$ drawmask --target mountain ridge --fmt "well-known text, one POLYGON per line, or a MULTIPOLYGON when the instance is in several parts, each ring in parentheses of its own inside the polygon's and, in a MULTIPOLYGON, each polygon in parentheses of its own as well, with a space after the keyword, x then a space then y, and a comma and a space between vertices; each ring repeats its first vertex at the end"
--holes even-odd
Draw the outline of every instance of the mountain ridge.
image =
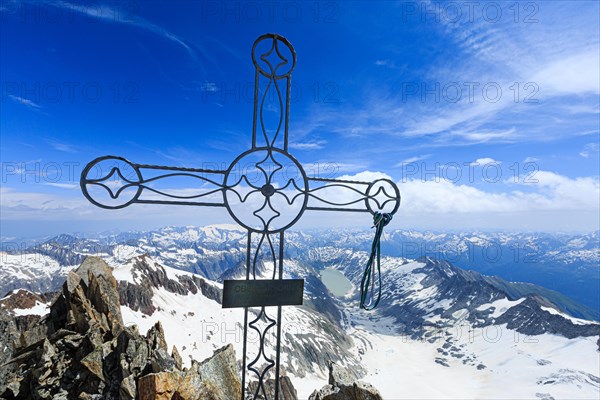
MULTIPOLYGON (((424 256, 439 258, 444 255, 464 263, 454 264, 466 269, 471 269, 489 276, 488 281, 503 289, 513 297, 518 297, 528 294, 540 294, 552 300, 563 312, 567 312, 575 317, 600 321, 600 272, 598 268, 600 257, 600 232, 577 236, 539 234, 532 236, 528 234, 519 234, 514 238, 507 234, 438 234, 422 232, 391 230, 383 235, 382 247, 386 255, 415 259, 424 256), (532 271, 531 276, 539 276, 542 266, 548 273, 550 283, 581 281, 583 290, 568 290, 575 296, 589 300, 585 305, 554 290, 525 281, 510 279, 517 265, 532 271), (562 251, 567 253, 573 249, 585 249, 591 256, 561 267, 555 265, 562 251), (490 266, 490 258, 474 257, 479 253, 495 248, 501 244, 502 258, 512 260, 517 256, 519 263, 504 266, 506 261, 499 260, 490 266), (533 263, 525 249, 540 251, 541 244, 534 242, 537 238, 547 245, 555 244, 546 250, 548 260, 542 257, 540 265, 533 263), (491 247, 473 247, 473 243, 492 243, 491 247), (495 276, 509 282, 510 286, 499 281, 493 282, 495 276), (598 296, 598 308, 590 308, 588 304, 595 304, 598 296), (413 253, 416 257, 406 257, 406 253, 413 253), (594 294, 590 291, 594 286, 597 282, 594 294), (464 261, 469 258, 466 268, 464 261), (423 242, 410 242, 417 239, 423 242)), ((245 260, 246 231, 231 225, 212 225, 203 228, 185 227, 168 227, 153 231, 121 233, 117 235, 101 235, 93 239, 84 239, 71 235, 60 235, 51 240, 26 249, 4 251, 1 262, 4 272, 0 270, 0 294, 19 288, 27 288, 36 291, 47 291, 61 283, 51 279, 56 276, 66 276, 67 271, 79 264, 85 255, 96 255, 111 259, 116 263, 125 261, 135 255, 148 254, 163 264, 186 271, 200 274, 212 280, 220 280, 226 271, 234 265, 243 264, 245 260), (17 270, 18 265, 28 264, 28 269, 35 272, 36 280, 17 270)), ((303 232, 290 231, 286 240, 286 258, 307 261, 310 248, 327 246, 367 251, 373 232, 361 230, 320 230, 303 232)))
MULTIPOLYGON (((511 360, 520 372, 517 394, 531 397, 538 393, 581 393, 585 398, 598 391, 593 380, 600 372, 588 365, 573 364, 564 348, 575 354, 598 353, 597 330, 589 336, 566 337, 570 331, 555 331, 553 327, 566 324, 570 328, 576 324, 546 301, 529 304, 527 298, 514 301, 502 296, 499 290, 472 271, 464 271, 444 261, 427 258, 411 260, 385 256, 382 262, 386 288, 380 307, 371 314, 358 310, 357 293, 353 292, 343 297, 324 296, 323 289, 307 280, 306 306, 284 308, 282 366, 302 396, 308 396, 327 377, 329 361, 334 361, 380 389, 385 399, 397 396, 395 381, 382 366, 388 364, 393 372, 405 361, 416 362, 434 379, 446 382, 448 374, 462 380, 472 375, 486 379, 498 391, 504 375, 497 352, 511 360), (336 312, 333 317, 311 305, 327 302, 336 312), (568 370, 567 378, 548 383, 563 370, 568 370), (493 342, 490 332, 501 332, 500 342, 493 342), (522 316, 523 303, 536 312, 522 316), (331 320, 338 316, 340 322, 334 325, 331 320), (530 363, 538 366, 531 370, 530 363), (531 326, 539 330, 530 332, 531 326)), ((117 283, 124 325, 136 324, 142 332, 161 321, 167 343, 179 347, 183 365, 193 358, 202 359, 230 341, 239 358, 241 352, 241 311, 221 309, 219 302, 220 284, 194 274, 162 265, 147 254, 140 254, 111 267, 117 283)), ((368 253, 344 249, 330 250, 316 247, 310 253, 323 262, 322 266, 340 269, 357 286, 368 253)), ((286 259, 283 266, 287 277, 303 275, 316 278, 317 271, 309 263, 286 259)), ((456 388, 448 388, 437 394, 426 391, 412 392, 417 397, 448 397, 452 392, 457 397, 486 397, 478 393, 456 388)), ((268 275, 269 264, 259 261, 258 275, 268 275)), ((584 325, 589 325, 596 330, 598 325, 584 321, 584 325)), ((420 377, 410 375, 417 383, 420 377)))

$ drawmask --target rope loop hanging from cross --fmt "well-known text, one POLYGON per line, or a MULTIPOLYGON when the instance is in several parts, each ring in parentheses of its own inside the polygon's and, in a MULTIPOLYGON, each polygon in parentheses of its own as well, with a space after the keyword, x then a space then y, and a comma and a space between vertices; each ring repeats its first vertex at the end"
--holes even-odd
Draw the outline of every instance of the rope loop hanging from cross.
POLYGON ((364 309, 374 309, 381 297, 380 241, 383 227, 388 224, 400 205, 400 192, 395 183, 388 179, 378 179, 371 182, 315 177, 309 177, 300 163, 288 151, 291 80, 291 74, 296 64, 296 53, 290 42, 281 35, 270 33, 258 37, 252 47, 252 60, 255 70, 253 117, 250 148, 241 154, 225 169, 190 168, 132 163, 123 157, 103 156, 91 161, 82 171, 80 184, 83 194, 93 204, 104 209, 119 209, 134 204, 178 205, 225 208, 231 217, 248 232, 246 252, 246 280, 224 281, 223 307, 244 307, 244 335, 242 366, 242 400, 246 398, 246 392, 253 388, 248 398, 279 399, 282 305, 302 305, 303 279, 283 279, 284 255, 284 231, 298 223, 305 211, 353 212, 373 214, 376 231, 371 253, 361 284, 360 306, 364 309), (259 346, 253 352, 248 345, 248 328, 258 332, 259 346), (274 393, 269 393, 266 381, 274 372, 274 393), (377 263, 379 291, 375 298, 376 273, 372 266, 375 259, 377 263), (265 274, 260 265, 270 265, 273 269, 265 274), (275 334, 275 343, 271 343, 268 334, 271 329, 275 334), (247 298, 233 295, 241 292, 254 294, 247 298), (276 315, 269 314, 271 306, 277 306, 276 315), (263 93, 259 91, 260 84, 266 80, 263 93), (268 103, 269 97, 276 100, 268 103))

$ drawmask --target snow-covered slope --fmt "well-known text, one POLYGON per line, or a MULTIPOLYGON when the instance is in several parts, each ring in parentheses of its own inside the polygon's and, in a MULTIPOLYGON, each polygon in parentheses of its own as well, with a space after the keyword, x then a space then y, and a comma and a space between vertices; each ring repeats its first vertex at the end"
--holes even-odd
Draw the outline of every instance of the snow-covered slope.
MULTIPOLYGON (((425 258, 414 260, 383 258, 383 295, 379 308, 370 313, 359 309, 357 292, 341 298, 347 331, 354 340, 356 353, 369 371, 365 379, 380 389, 384 398, 394 399, 409 398, 556 398, 597 398, 600 394, 600 325, 595 322, 576 319, 558 311, 552 303, 536 295, 514 299, 486 281, 481 275, 459 269, 446 262, 425 258)), ((325 266, 340 270, 356 287, 360 282, 368 254, 329 248, 315 248, 310 256, 323 261, 325 266)))
POLYGON ((385 399, 537 399, 597 399, 599 395, 599 362, 596 341, 592 338, 567 339, 556 335, 523 336, 501 324, 485 330, 473 328, 466 324, 446 330, 434 340, 417 340, 386 334, 378 334, 361 327, 349 331, 359 345, 356 350, 361 353, 361 360, 370 370, 364 380, 371 383, 380 390, 385 399), (445 357, 444 352, 451 356, 445 357))
MULTIPOLYGON (((330 359, 364 375, 363 380, 373 383, 386 399, 417 398, 595 398, 599 395, 600 357, 598 351, 600 330, 597 323, 572 319, 545 303, 539 306, 540 314, 527 314, 527 324, 514 316, 531 298, 511 300, 484 282, 448 264, 428 259, 419 260, 385 259, 385 293, 381 308, 371 313, 359 310, 354 295, 334 301, 342 309, 341 330, 311 307, 286 307, 284 311, 282 363, 303 399, 325 382, 325 365, 330 359), (572 328, 584 335, 569 339, 563 335, 573 333, 572 328), (527 333, 535 326, 547 333, 527 333)), ((138 324, 143 331, 161 319, 169 345, 178 345, 185 357, 203 358, 222 345, 233 341, 239 357, 242 353, 242 310, 222 310, 217 299, 209 299, 221 286, 198 276, 161 266, 148 257, 137 257, 115 268, 115 277, 124 282, 144 287, 146 278, 151 276, 153 313, 148 315, 124 305, 122 309, 125 322, 138 324), (183 294, 174 282, 185 283, 196 280, 198 292, 183 294), (203 292, 200 281, 206 286, 203 292)), ((348 272, 352 270, 352 257, 363 257, 360 253, 353 253, 339 265, 334 257, 329 258, 329 265, 348 272)), ((348 273, 348 277, 355 282, 357 274, 348 273)), ((289 266, 292 271, 301 267, 289 266)))
POLYGON ((73 269, 77 264, 62 264, 52 257, 36 252, 25 252, 18 254, 12 254, 5 252, 0 252, 0 288, 2 289, 1 296, 16 289, 25 289, 40 293, 55 290, 63 283, 68 271, 73 269))

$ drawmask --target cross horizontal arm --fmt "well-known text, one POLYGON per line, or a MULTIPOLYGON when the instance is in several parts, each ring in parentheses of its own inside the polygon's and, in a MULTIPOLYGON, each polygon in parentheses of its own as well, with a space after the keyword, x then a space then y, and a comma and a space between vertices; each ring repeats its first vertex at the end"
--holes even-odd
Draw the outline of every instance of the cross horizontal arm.
POLYGON ((80 183, 82 191, 88 200, 99 207, 110 209, 122 208, 134 203, 149 204, 164 204, 220 207, 225 205, 223 194, 225 186, 223 182, 226 171, 214 169, 192 168, 139 164, 133 163, 121 157, 105 156, 96 159, 88 164, 82 173, 80 183))
POLYGON ((395 213, 400 205, 400 193, 398 188, 394 182, 388 179, 380 179, 370 182, 336 179, 314 178, 308 178, 309 187, 306 193, 309 197, 306 210, 329 211, 366 212, 373 214, 376 212, 388 212, 395 213))

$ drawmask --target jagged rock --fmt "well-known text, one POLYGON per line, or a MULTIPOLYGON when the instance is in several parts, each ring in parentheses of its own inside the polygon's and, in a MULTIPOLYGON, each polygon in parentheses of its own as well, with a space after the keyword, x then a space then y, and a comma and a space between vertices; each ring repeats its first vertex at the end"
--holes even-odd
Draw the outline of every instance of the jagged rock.
POLYGON ((280 387, 281 385, 280 391, 282 398, 282 400, 296 400, 298 399, 297 394, 297 392, 288 376, 284 376, 280 377, 280 387))
POLYGON ((152 291, 147 289, 147 287, 130 283, 126 281, 119 281, 119 285, 118 287, 120 298, 120 302, 122 305, 126 305, 134 311, 139 311, 147 315, 152 315, 156 309, 152 302, 152 291))
POLYGON ((186 371, 166 371, 145 375, 138 380, 138 391, 140 400, 156 400, 171 399, 194 400, 199 399, 222 400, 236 399, 241 397, 241 384, 236 370, 235 353, 232 345, 228 345, 216 351, 213 356, 201 363, 194 361, 191 368, 186 371))
POLYGON ((150 340, 152 348, 157 350, 160 349, 167 351, 167 346, 166 341, 164 335, 164 330, 160 321, 159 321, 147 332, 147 338, 150 340))
POLYGON ((227 400, 241 397, 241 385, 237 372, 235 353, 231 344, 219 350, 212 357, 200 363, 193 361, 191 369, 181 371, 182 361, 176 347, 169 355, 163 327, 159 321, 151 327, 145 336, 141 335, 136 326, 124 327, 117 284, 109 267, 100 258, 88 257, 76 271, 69 272, 61 292, 51 305, 49 314, 26 324, 22 333, 16 328, 15 319, 0 320, 0 328, 14 337, 15 345, 8 366, 2 368, 0 397, 8 399, 80 399, 131 400, 136 398, 147 399, 204 399, 227 400))
MULTIPOLYGON (((7 364, 13 355, 13 347, 19 343, 22 333, 30 329, 38 323, 41 318, 39 315, 15 315, 15 310, 30 309, 38 304, 47 302, 50 296, 40 295, 31 292, 27 290, 15 290, 0 300, 0 345, 0 379, 0 388, 5 384, 13 392, 18 392, 19 385, 18 381, 11 380, 11 376, 15 373, 15 364, 7 364)), ((40 342, 46 336, 36 334, 30 337, 31 342, 40 342)))
POLYGON ((240 398, 242 393, 241 383, 237 369, 234 347, 230 344, 215 351, 212 357, 200 363, 193 361, 191 366, 185 373, 180 388, 177 390, 183 399, 198 399, 202 398, 218 400, 227 400, 240 398))
POLYGON ((330 385, 339 387, 344 386, 352 385, 353 380, 345 369, 339 367, 333 363, 329 363, 329 383, 330 385))
POLYGON ((317 400, 332 399, 337 398, 334 396, 339 396, 340 388, 327 384, 319 390, 314 390, 312 394, 309 396, 309 400, 317 400))
POLYGON ((93 374, 99 379, 103 379, 104 375, 102 370, 103 364, 103 350, 101 346, 98 346, 90 353, 83 358, 80 362, 84 366, 93 374))
POLYGON ((180 373, 174 371, 172 372, 162 372, 149 374, 140 378, 138 382, 138 388, 139 400, 171 400, 175 395, 180 384, 182 378, 180 373))
POLYGON ((126 377, 122 380, 120 387, 120 400, 131 400, 136 399, 138 393, 134 375, 126 377))
POLYGON ((179 352, 175 346, 173 346, 171 356, 174 359, 175 363, 175 367, 180 370, 182 369, 182 367, 183 363, 182 358, 179 352))
POLYGON ((314 391, 309 398, 309 400, 382 400, 380 393, 370 384, 359 381, 352 382, 349 373, 334 363, 329 363, 329 383, 319 390, 314 391))
POLYGON ((89 283, 89 299, 96 310, 106 317, 109 326, 113 335, 115 335, 122 330, 124 326, 120 308, 119 294, 116 280, 113 276, 108 265, 99 259, 101 263, 90 257, 88 257, 77 271, 81 275, 83 271, 80 272, 81 267, 86 267, 89 283), (88 260, 94 260, 89 263, 88 260))
POLYGON ((163 371, 169 371, 175 369, 175 361, 167 352, 167 351, 162 348, 153 351, 152 366, 152 370, 156 372, 163 371))

